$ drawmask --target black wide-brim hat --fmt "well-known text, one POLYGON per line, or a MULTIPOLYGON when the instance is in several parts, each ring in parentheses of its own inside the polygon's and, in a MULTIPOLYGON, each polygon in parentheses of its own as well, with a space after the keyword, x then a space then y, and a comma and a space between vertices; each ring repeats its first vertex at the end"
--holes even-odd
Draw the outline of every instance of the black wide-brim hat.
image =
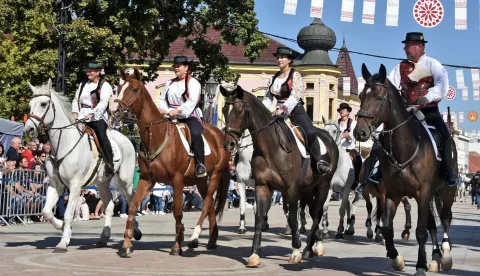
POLYGON ((180 64, 178 63, 185 65, 189 65, 190 63, 190 62, 186 56, 178 56, 174 57, 172 68, 175 64, 180 64))
POLYGON ((347 109, 348 112, 351 112, 352 110, 352 109, 349 105, 348 103, 342 103, 339 105, 339 109, 338 107, 337 112, 340 112, 340 110, 345 109, 347 109))
POLYGON ((429 42, 427 41, 426 40, 425 42, 423 33, 419 32, 410 32, 406 34, 406 37, 404 41, 401 42, 404 43, 405 43, 409 41, 413 41, 425 43, 429 42))
POLYGON ((294 54, 293 50, 287 47, 278 47, 275 53, 273 53, 273 54, 276 58, 278 54, 281 54, 289 56, 290 58, 294 58, 294 54))
POLYGON ((87 63, 86 64, 84 69, 99 69, 97 70, 103 69, 103 67, 101 63, 95 61, 91 61, 87 63))

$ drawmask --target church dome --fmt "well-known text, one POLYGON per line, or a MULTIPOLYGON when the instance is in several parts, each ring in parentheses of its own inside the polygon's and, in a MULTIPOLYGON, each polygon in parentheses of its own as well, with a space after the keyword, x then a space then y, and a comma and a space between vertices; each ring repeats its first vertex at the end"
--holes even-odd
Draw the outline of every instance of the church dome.
POLYGON ((313 22, 308 26, 301 29, 297 36, 298 45, 306 51, 317 50, 323 50, 327 51, 332 49, 336 43, 336 36, 333 30, 325 25, 319 18, 315 18, 313 22))

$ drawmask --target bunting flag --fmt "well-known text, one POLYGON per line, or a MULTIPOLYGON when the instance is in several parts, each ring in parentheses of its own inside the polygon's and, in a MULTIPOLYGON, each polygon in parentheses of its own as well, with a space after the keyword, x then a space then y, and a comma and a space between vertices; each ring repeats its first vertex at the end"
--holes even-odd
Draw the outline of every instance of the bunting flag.
POLYGON ((474 137, 475 137, 477 132, 475 131, 477 130, 472 130, 472 132, 471 136, 474 137))
POLYGON ((354 0, 342 0, 341 17, 341 19, 339 20, 346 22, 353 22, 354 6, 354 0))
POLYGON ((375 10, 375 4, 376 0, 364 0, 363 8, 362 23, 365 24, 374 24, 375 10))
POLYGON ((462 87, 462 100, 467 101, 468 101, 468 87, 464 87, 463 89, 462 87))
POLYGON ((478 87, 474 87, 473 90, 473 97, 474 101, 478 101, 480 98, 480 87, 476 86, 478 87))
POLYGON ((455 29, 460 30, 466 30, 467 28, 467 0, 455 0, 455 29))
POLYGON ((324 0, 312 0, 311 5, 310 13, 310 17, 318 18, 322 18, 323 12, 323 10, 324 0))
POLYGON ((350 77, 343 77, 343 96, 350 96, 350 77))
POLYGON ((463 123, 464 121, 464 112, 459 112, 459 123, 463 123))
POLYGON ((443 112, 443 118, 444 122, 447 122, 447 118, 448 114, 447 112, 443 112))
POLYGON ((296 13, 297 4, 297 0, 285 0, 284 13, 287 14, 295 15, 296 13))
POLYGON ((460 70, 456 70, 456 74, 457 86, 458 89, 462 89, 465 85, 463 70, 459 69, 460 70))
POLYGON ((474 87, 479 87, 480 85, 480 78, 479 69, 471 69, 472 78, 472 82, 474 87))
POLYGON ((438 0, 417 0, 413 8, 413 14, 414 18, 418 24, 426 28, 430 28, 435 27, 440 24, 444 17, 444 9, 442 3, 438 0))
POLYGON ((386 19, 386 25, 389 26, 398 26, 399 14, 399 0, 388 0, 387 4, 386 19))
POLYGON ((364 85, 365 87, 366 82, 363 77, 359 77, 357 79, 358 87, 358 91, 359 95, 364 89, 364 85))
POLYGON ((456 112, 451 112, 451 122, 456 122, 457 120, 456 112))

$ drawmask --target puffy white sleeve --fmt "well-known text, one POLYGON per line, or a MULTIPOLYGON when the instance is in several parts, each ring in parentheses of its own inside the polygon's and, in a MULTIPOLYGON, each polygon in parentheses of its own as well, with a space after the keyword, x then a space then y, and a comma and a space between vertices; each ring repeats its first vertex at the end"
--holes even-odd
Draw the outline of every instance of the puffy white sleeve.
POLYGON ((434 86, 429 89, 427 95, 424 96, 429 102, 436 101, 441 101, 446 95, 448 91, 449 84, 448 79, 448 74, 445 68, 435 59, 430 59, 430 70, 432 74, 434 82, 434 86))
POLYGON ((90 114, 94 114, 94 118, 99 121, 105 113, 108 107, 110 98, 112 96, 113 92, 112 86, 107 82, 104 82, 101 88, 100 99, 99 103, 97 104, 95 108, 91 110, 90 114))
POLYGON ((287 100, 283 103, 282 109, 286 110, 286 113, 289 114, 291 113, 302 97, 303 91, 303 81, 301 76, 299 72, 294 72, 292 79, 292 89, 291 94, 287 100))
POLYGON ((161 109, 168 110, 168 106, 166 100, 166 95, 170 85, 171 81, 167 81, 163 89, 163 91, 160 96, 158 102, 158 107, 159 111, 161 109))
POLYGON ((270 110, 271 108, 273 97, 272 93, 271 93, 270 89, 269 89, 272 84, 272 78, 270 78, 267 84, 267 90, 262 102, 267 109, 270 110))
POLYGON ((388 78, 393 85, 400 91, 401 91, 401 85, 400 87, 401 82, 400 69, 400 64, 398 64, 391 72, 388 77, 388 78))
POLYGON ((77 90, 74 98, 72 102, 72 113, 77 113, 79 112, 78 103, 80 95, 80 90, 81 84, 80 84, 77 90))
POLYGON ((195 79, 191 78, 188 84, 188 95, 189 93, 188 99, 178 108, 182 111, 181 112, 179 116, 181 118, 187 118, 191 116, 200 99, 201 95, 201 86, 199 82, 195 79))

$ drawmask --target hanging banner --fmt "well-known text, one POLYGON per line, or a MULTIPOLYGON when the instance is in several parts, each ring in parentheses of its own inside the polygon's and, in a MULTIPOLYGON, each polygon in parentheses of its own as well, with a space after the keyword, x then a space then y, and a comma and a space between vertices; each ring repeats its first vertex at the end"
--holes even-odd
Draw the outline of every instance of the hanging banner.
POLYGON ((474 101, 478 101, 480 98, 480 88, 478 87, 474 87, 473 90, 473 97, 474 101))
POLYGON ((386 25, 389 26, 398 26, 399 12, 399 0, 388 0, 387 4, 386 19, 386 25))
POLYGON ((310 13, 310 17, 318 18, 322 18, 323 12, 323 10, 324 0, 312 0, 311 5, 310 13))
POLYGON ((458 30, 466 30, 467 28, 467 0, 455 0, 455 29, 458 30))
POLYGON ((469 112, 467 116, 469 121, 472 122, 472 123, 477 121, 478 119, 478 113, 474 111, 470 111, 472 112, 469 112))
POLYGON ((454 87, 450 86, 449 87, 446 97, 445 95, 445 99, 449 100, 453 100, 455 98, 456 94, 456 89, 454 87))
POLYGON ((476 130, 472 130, 471 136, 474 137, 475 137, 477 133, 476 130))
POLYGON ((459 122, 462 123, 464 122, 464 112, 459 112, 459 122))
POLYGON ((354 6, 354 0, 342 0, 341 17, 341 19, 339 20, 346 22, 353 22, 354 6))
POLYGON ((297 4, 297 0, 285 0, 284 13, 286 14, 295 15, 296 13, 297 4))
POLYGON ((442 3, 438 0, 418 0, 415 4, 413 8, 413 14, 414 18, 418 24, 426 28, 430 28, 435 27, 440 24, 444 17, 444 9, 442 3))
POLYGON ((357 78, 358 88, 358 93, 360 94, 364 89, 364 87, 366 83, 365 79, 363 77, 359 77, 357 78))
POLYGON ((468 101, 468 87, 464 87, 463 89, 462 87, 462 100, 467 101, 468 101))
POLYGON ((461 70, 456 70, 457 89, 462 89, 465 85, 463 70, 459 69, 461 70))
POLYGON ((374 24, 375 10, 375 4, 376 0, 364 0, 363 7, 362 23, 365 24, 374 24))
POLYGON ((350 96, 350 77, 343 77, 343 96, 350 96))
POLYGON ((472 78, 472 82, 474 87, 479 87, 480 85, 480 76, 479 69, 471 69, 472 78))

